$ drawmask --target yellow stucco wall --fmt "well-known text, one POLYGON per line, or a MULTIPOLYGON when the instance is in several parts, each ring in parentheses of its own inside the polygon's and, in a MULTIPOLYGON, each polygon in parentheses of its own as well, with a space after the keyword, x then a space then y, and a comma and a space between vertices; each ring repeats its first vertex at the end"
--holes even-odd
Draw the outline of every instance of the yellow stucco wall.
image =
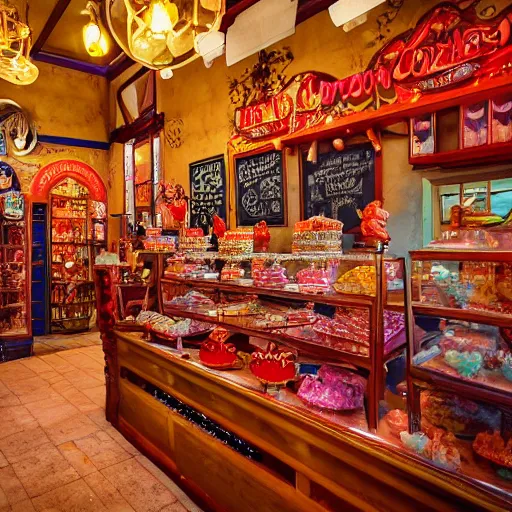
MULTIPOLYGON (((211 69, 206 69, 201 59, 175 71, 173 79, 165 81, 158 77, 157 82, 158 110, 165 113, 166 122, 172 119, 183 119, 183 145, 172 149, 166 141, 163 151, 164 175, 167 180, 173 178, 189 191, 189 163, 224 152, 228 166, 227 146, 232 130, 231 118, 233 110, 230 104, 228 84, 230 78, 239 78, 245 69, 253 66, 258 56, 254 55, 231 67, 227 68, 224 58, 217 59, 211 69)), ((435 0, 421 1, 405 0, 404 6, 383 34, 385 39, 379 38, 377 17, 388 9, 387 3, 373 10, 365 24, 348 33, 334 26, 326 10, 298 26, 294 35, 278 43, 274 48, 290 47, 295 58, 285 72, 287 77, 310 70, 330 74, 340 79, 365 69, 375 52, 388 40, 412 27, 424 13, 439 2, 435 0)), ((391 214, 389 228, 392 238, 391 251, 403 256, 408 250, 422 246, 422 207, 421 174, 413 172, 408 163, 408 138, 383 136, 383 194, 386 208, 391 214)), ((300 182, 297 152, 286 157, 287 181, 288 228, 271 228, 271 250, 290 251, 293 224, 300 218, 300 182)), ((490 3, 496 4, 499 10, 509 3, 504 0, 496 2, 481 1, 479 9, 490 3)), ((122 173, 117 172, 116 183, 122 186, 122 173)), ((118 169, 123 163, 114 165, 118 169)))
POLYGON ((39 133, 46 135, 66 137, 96 141, 107 142, 109 137, 108 124, 109 111, 108 106, 108 84, 105 78, 54 66, 46 63, 36 62, 40 72, 38 79, 32 85, 20 86, 14 85, 4 80, 0 80, 0 98, 6 98, 16 101, 31 115, 37 126, 39 133))

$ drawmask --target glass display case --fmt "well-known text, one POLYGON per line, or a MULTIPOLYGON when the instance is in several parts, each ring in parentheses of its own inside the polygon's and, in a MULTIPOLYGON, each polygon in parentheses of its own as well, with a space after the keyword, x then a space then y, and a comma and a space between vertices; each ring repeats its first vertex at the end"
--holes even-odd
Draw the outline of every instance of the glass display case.
POLYGON ((300 408, 307 408, 330 420, 367 431, 377 427, 380 401, 385 397, 386 363, 401 356, 406 342, 403 302, 404 260, 385 258, 382 253, 360 251, 351 253, 307 253, 286 254, 254 253, 234 255, 222 255, 218 253, 190 253, 169 258, 160 283, 162 310, 169 320, 154 316, 148 323, 153 337, 165 343, 170 341, 190 344, 186 337, 199 337, 187 350, 194 359, 215 371, 231 360, 230 372, 223 372, 224 376, 254 390, 270 393, 275 398, 300 408), (205 331, 214 331, 203 345, 205 331), (217 340, 225 335, 226 343, 217 340))
POLYGON ((406 441, 415 452, 426 455, 420 444, 437 443, 437 464, 458 472, 507 492, 512 491, 512 443, 508 441, 512 433, 512 356, 510 350, 512 339, 512 251, 456 251, 438 249, 411 252, 412 275, 411 280, 409 382, 408 392, 411 435, 406 441))
POLYGON ((30 334, 27 319, 27 250, 25 209, 24 196, 20 193, 13 190, 0 196, 0 338, 7 337, 27 336, 30 334))

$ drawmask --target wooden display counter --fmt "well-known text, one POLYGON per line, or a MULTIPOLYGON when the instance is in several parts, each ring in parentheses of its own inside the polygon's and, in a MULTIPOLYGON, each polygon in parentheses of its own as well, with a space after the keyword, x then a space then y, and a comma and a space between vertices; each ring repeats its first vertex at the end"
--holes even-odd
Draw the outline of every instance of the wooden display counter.
POLYGON ((202 500, 205 506, 214 510, 238 511, 247 510, 256 511, 387 510, 396 512, 432 510, 510 510, 512 503, 469 480, 432 467, 369 434, 336 425, 306 410, 302 410, 238 383, 228 373, 214 372, 200 366, 193 354, 188 361, 171 349, 146 342, 141 334, 115 331, 113 337, 116 352, 117 368, 108 368, 114 389, 110 388, 108 409, 114 413, 111 420, 118 429, 146 454, 181 481, 182 485, 202 500), (167 394, 195 410, 197 418, 206 417, 253 447, 258 457, 248 458, 205 431, 178 409, 167 406, 155 397, 156 391, 167 394))

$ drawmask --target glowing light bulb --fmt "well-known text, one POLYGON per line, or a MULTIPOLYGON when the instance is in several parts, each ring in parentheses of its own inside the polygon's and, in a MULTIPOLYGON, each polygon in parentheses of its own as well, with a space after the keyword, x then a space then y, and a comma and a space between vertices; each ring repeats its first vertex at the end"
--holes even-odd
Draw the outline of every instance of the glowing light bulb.
POLYGON ((86 10, 82 11, 82 14, 90 15, 90 19, 83 29, 83 39, 86 50, 92 57, 100 57, 106 55, 108 52, 108 45, 107 40, 101 28, 96 4, 92 2, 88 2, 86 10))
POLYGON ((168 3, 163 0, 153 0, 150 5, 149 10, 149 16, 150 20, 149 25, 155 39, 165 39, 168 32, 170 32, 173 28, 173 23, 168 8, 168 3))

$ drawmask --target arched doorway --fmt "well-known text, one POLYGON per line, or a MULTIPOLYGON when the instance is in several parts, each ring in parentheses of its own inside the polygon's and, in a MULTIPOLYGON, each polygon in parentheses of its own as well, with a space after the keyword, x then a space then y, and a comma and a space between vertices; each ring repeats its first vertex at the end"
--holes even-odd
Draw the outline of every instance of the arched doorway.
POLYGON ((92 266, 99 251, 107 246, 107 218, 106 189, 100 177, 92 167, 75 160, 60 160, 41 168, 31 183, 30 194, 32 205, 32 232, 34 251, 38 251, 40 257, 33 258, 32 301, 32 326, 35 335, 54 333, 74 333, 89 330, 94 321, 95 301, 92 266), (43 268, 38 270, 35 266, 42 263, 43 268))

